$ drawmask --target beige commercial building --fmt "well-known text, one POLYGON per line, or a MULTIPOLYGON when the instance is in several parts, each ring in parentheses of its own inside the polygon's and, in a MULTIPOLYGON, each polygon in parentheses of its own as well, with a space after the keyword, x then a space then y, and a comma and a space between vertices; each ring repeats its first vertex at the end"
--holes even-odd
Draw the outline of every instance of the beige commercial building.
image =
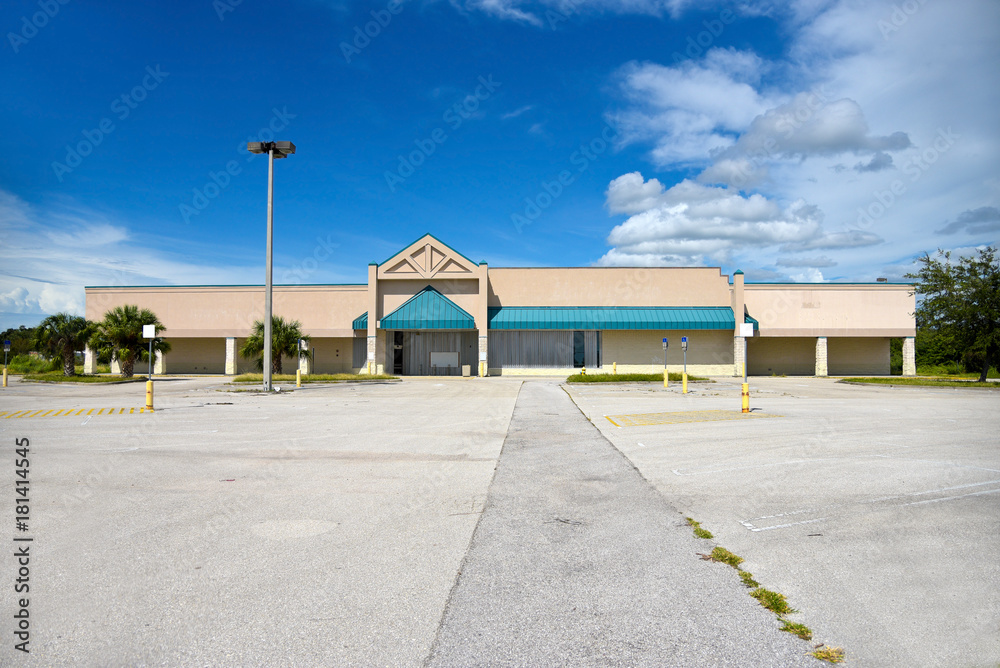
MULTIPOLYGON (((281 285, 273 289, 273 314, 301 322, 309 355, 299 361, 285 360, 284 369, 300 368, 305 373, 392 373, 404 375, 566 375, 580 371, 661 372, 664 364, 663 339, 668 339, 665 362, 672 372, 683 367, 682 337, 687 339, 687 372, 697 375, 741 375, 745 345, 750 375, 807 375, 890 374, 890 338, 903 338, 903 375, 914 375, 915 304, 911 286, 904 284, 849 284, 745 283, 742 271, 728 277, 718 268, 496 268, 471 260, 428 233, 382 263, 369 264, 367 285, 281 285)), ((157 374, 234 374, 257 370, 237 353, 264 310, 264 288, 249 286, 87 287, 86 318, 97 321, 112 307, 131 303, 152 310, 164 324, 171 351, 156 360, 157 374)), ((87 367, 95 366, 88 350, 87 367)))

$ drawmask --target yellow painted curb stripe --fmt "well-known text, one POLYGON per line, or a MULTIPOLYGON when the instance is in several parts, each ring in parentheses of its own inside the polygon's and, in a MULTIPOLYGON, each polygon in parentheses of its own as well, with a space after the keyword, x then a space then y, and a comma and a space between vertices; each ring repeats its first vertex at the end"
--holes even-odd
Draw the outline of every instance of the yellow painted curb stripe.
POLYGON ((621 425, 616 422, 609 416, 605 416, 607 420, 613 424, 614 425, 620 427, 621 425))

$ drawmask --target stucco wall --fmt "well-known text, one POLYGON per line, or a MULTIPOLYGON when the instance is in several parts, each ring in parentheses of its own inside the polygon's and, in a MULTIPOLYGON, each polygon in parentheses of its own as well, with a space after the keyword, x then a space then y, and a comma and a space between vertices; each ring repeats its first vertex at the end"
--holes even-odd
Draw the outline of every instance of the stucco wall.
POLYGON ((171 346, 171 351, 165 355, 165 372, 169 374, 225 374, 225 366, 226 342, 225 338, 171 338, 167 339, 171 346))
POLYGON ((828 375, 888 375, 890 371, 890 355, 889 338, 828 338, 828 375))
POLYGON ((815 355, 816 337, 785 337, 765 338, 755 337, 748 340, 748 374, 753 375, 815 375, 815 355))
POLYGON ((388 315, 419 292, 429 285, 438 291, 475 318, 478 302, 478 280, 465 279, 461 280, 415 279, 417 280, 379 280, 378 287, 382 302, 382 310, 380 318, 388 315))
POLYGON ((667 364, 668 370, 679 372, 683 370, 683 352, 680 345, 682 335, 689 338, 689 348, 687 358, 689 375, 732 375, 733 363, 733 334, 730 330, 720 331, 703 330, 693 331, 671 330, 667 331, 603 331, 602 336, 602 361, 605 371, 610 372, 613 363, 617 363, 619 372, 662 373, 663 365, 662 337, 668 337, 667 364))
POLYGON ((728 277, 721 275, 719 268, 489 268, 489 306, 731 306, 728 277))
POLYGON ((764 337, 793 337, 812 336, 845 337, 871 336, 876 337, 902 337, 915 336, 915 300, 909 285, 881 284, 745 284, 745 301, 748 314, 760 322, 760 335, 764 337))
MULTIPOLYGON (((116 306, 130 304, 152 310, 167 329, 166 336, 175 338, 245 336, 250 333, 254 321, 264 319, 264 290, 262 286, 164 286, 160 287, 115 287, 86 289, 86 318, 96 321, 103 319, 104 312, 116 306)), ((314 336, 351 336, 352 321, 367 310, 367 286, 276 286, 273 290, 272 313, 300 322, 305 333, 314 336)))
POLYGON ((351 338, 339 337, 335 338, 313 338, 309 346, 315 349, 313 374, 352 373, 352 362, 353 342, 351 338))

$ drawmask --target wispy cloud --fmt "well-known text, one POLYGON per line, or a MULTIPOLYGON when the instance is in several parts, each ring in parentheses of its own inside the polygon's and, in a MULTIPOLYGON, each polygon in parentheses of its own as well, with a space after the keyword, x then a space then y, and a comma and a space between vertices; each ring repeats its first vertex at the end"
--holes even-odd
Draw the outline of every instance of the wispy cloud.
POLYGON ((501 119, 504 120, 515 118, 533 109, 535 105, 526 105, 513 111, 506 113, 501 116, 501 119))

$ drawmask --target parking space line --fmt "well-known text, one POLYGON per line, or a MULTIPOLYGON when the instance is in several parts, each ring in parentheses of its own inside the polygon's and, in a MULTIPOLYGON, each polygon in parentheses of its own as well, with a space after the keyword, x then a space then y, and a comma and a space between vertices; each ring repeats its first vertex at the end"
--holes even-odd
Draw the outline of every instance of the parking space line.
POLYGON ((701 411, 686 411, 605 416, 611 423, 618 427, 649 426, 667 424, 738 420, 783 417, 783 416, 758 412, 743 413, 732 410, 703 410, 701 411))
POLYGON ((740 524, 752 532, 757 532, 781 529, 799 525, 815 523, 847 514, 857 515, 867 512, 896 507, 905 507, 947 501, 982 495, 1000 493, 1000 480, 991 480, 948 487, 870 499, 851 504, 835 504, 819 508, 799 510, 742 520, 740 524), (991 489, 918 501, 906 501, 914 497, 941 493, 984 485, 997 485, 997 489, 991 489), (758 525, 767 524, 766 520, 772 520, 810 514, 824 514, 822 517, 765 526, 758 525))

